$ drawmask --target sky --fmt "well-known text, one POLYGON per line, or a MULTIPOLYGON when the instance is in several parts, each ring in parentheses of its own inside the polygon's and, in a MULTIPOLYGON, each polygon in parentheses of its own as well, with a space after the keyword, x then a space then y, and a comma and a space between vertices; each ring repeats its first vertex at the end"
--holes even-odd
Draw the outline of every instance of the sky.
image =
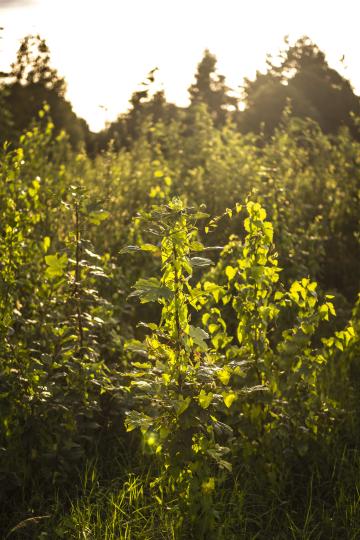
POLYGON ((107 121, 114 120, 118 114, 127 110, 130 96, 140 85, 151 69, 158 67, 157 85, 164 89, 168 100, 184 106, 188 101, 187 89, 193 81, 196 68, 206 48, 216 55, 218 62, 218 72, 226 76, 228 85, 236 90, 242 84, 244 77, 253 78, 258 70, 264 70, 267 53, 276 54, 284 45, 284 36, 288 35, 291 42, 306 34, 326 53, 329 64, 350 80, 356 92, 360 95, 360 33, 358 29, 360 17, 360 0, 227 0, 0 0, 0 25, 3 29, 0 34, 0 71, 6 71, 14 60, 21 39, 28 34, 39 34, 46 40, 51 52, 52 65, 67 81, 67 97, 71 102, 76 113, 87 121, 94 132, 102 129, 107 121))

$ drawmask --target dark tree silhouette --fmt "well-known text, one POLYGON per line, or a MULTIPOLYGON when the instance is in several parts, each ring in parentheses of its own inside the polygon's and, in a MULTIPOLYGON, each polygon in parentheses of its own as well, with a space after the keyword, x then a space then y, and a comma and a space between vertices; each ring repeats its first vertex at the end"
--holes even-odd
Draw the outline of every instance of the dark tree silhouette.
POLYGON ((16 60, 12 65, 11 75, 15 81, 23 86, 28 85, 38 84, 49 90, 53 91, 58 95, 63 97, 66 90, 66 86, 65 79, 58 74, 57 70, 51 67, 50 62, 50 52, 45 40, 38 35, 28 35, 22 41, 18 50, 16 60))
POLYGON ((49 106, 52 119, 54 123, 56 132, 63 130, 68 133, 71 143, 75 146, 84 141, 90 147, 91 135, 87 123, 82 119, 78 118, 73 111, 71 105, 65 98, 66 86, 65 79, 58 74, 57 70, 51 67, 49 49, 45 41, 38 36, 29 35, 23 39, 18 50, 16 60, 12 65, 10 73, 2 73, 3 86, 3 102, 6 109, 11 115, 12 122, 11 131, 7 130, 6 138, 14 139, 25 129, 29 126, 31 122, 46 102, 49 106))
POLYGON ((216 126, 224 125, 230 112, 237 109, 237 99, 230 94, 230 89, 226 84, 224 76, 217 74, 216 70, 217 58, 209 50, 205 50, 203 57, 198 65, 194 83, 190 86, 189 90, 191 105, 195 105, 201 103, 205 103, 211 115, 216 126))
POLYGON ((124 147, 129 148, 141 135, 149 126, 161 121, 166 124, 176 117, 179 108, 173 104, 167 102, 165 94, 163 90, 158 90, 154 91, 155 75, 157 67, 149 72, 145 80, 140 84, 140 89, 134 92, 129 101, 130 106, 128 112, 119 115, 116 121, 111 124, 97 136, 97 143, 98 149, 104 149, 111 140, 115 149, 119 149, 124 147))
POLYGON ((270 57, 268 60, 268 71, 264 74, 258 72, 254 81, 245 80, 243 95, 246 110, 238 115, 240 129, 244 131, 259 131, 263 127, 266 134, 271 134, 280 121, 285 106, 290 102, 294 115, 302 117, 309 117, 317 121, 324 132, 329 133, 335 133, 341 125, 347 125, 351 130, 353 135, 359 137, 359 133, 351 117, 351 113, 360 114, 360 102, 359 97, 355 95, 350 83, 335 70, 329 67, 324 54, 308 37, 303 37, 280 53, 280 63, 270 57))

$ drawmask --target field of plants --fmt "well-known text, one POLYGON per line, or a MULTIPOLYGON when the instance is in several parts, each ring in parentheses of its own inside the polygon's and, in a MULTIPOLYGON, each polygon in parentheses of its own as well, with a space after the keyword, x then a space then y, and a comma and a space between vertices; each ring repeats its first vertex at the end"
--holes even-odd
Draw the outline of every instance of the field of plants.
POLYGON ((194 110, 196 129, 184 136, 184 126, 175 121, 165 129, 160 121, 144 131, 130 149, 108 150, 92 159, 70 147, 65 134, 55 135, 46 109, 15 144, 3 147, 1 159, 1 294, 0 457, 2 538, 71 539, 218 539, 360 538, 360 379, 359 226, 360 146, 345 128, 336 135, 325 135, 314 121, 287 116, 271 138, 239 134, 231 124, 216 129, 204 105, 194 110))
MULTIPOLYGON (((255 112, 261 110, 261 96, 239 117, 231 115, 222 77, 214 82, 214 57, 206 51, 188 109, 178 109, 145 92, 133 95, 132 109, 96 138, 76 141, 52 119, 52 110, 45 106, 20 129, 14 114, 1 115, 9 131, 2 131, 0 174, 0 531, 1 539, 68 540, 283 540, 360 539, 360 118, 353 113, 331 128, 328 109, 316 119, 286 106, 277 124, 255 125, 255 112), (201 75, 208 65, 208 94, 202 93, 201 75)), ((24 68, 20 55, 17 83, 0 89, 2 104, 30 91, 55 96, 57 105, 71 111, 61 95, 50 94, 63 84, 46 65, 23 83, 24 68)), ((305 41, 287 57, 287 71, 297 62, 307 67, 310 48, 314 65, 327 81, 333 76, 332 91, 351 92, 324 63, 322 55, 305 41)), ((272 86, 279 72, 273 67, 272 86)))

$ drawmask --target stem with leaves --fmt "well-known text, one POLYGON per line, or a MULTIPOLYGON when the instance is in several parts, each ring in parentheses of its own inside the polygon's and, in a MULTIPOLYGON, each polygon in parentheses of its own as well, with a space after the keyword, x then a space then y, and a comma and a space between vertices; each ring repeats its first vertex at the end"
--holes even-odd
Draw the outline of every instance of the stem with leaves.
POLYGON ((80 264, 81 258, 81 241, 80 218, 80 210, 79 206, 80 204, 78 200, 76 200, 74 205, 75 211, 75 272, 74 295, 76 302, 76 307, 77 323, 78 333, 79 351, 82 352, 84 345, 84 333, 82 319, 81 296, 81 268, 80 264))

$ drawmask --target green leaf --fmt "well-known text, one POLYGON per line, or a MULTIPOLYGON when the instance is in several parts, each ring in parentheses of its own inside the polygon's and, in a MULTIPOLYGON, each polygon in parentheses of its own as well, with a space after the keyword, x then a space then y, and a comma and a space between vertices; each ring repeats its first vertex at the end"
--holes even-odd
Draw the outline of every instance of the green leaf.
POLYGON ((121 249, 119 253, 122 254, 130 253, 134 252, 138 252, 142 250, 141 249, 139 246, 135 245, 130 245, 121 249))
POLYGON ((148 356, 148 352, 146 347, 142 342, 138 342, 134 340, 134 341, 125 345, 125 350, 126 350, 139 355, 147 358, 148 356))
POLYGON ((204 291, 211 293, 214 298, 216 302, 219 302, 220 294, 224 292, 224 289, 220 286, 214 283, 207 281, 205 281, 203 285, 204 291))
POLYGON ((134 245, 128 245, 121 249, 119 253, 122 254, 137 252, 155 252, 159 251, 159 248, 155 245, 149 243, 145 243, 140 246, 134 245))
POLYGON ((101 256, 97 254, 86 248, 85 247, 84 251, 89 257, 99 260, 101 260, 101 256))
POLYGON ((354 327, 350 325, 346 329, 347 333, 349 334, 351 338, 355 337, 355 332, 354 327))
POLYGON ((215 479, 214 477, 210 477, 205 481, 203 481, 201 485, 201 489, 202 493, 207 494, 209 494, 215 491, 215 479))
POLYGON ((213 398, 213 394, 212 392, 206 393, 203 389, 200 392, 199 396, 198 394, 198 400, 199 404, 203 409, 207 409, 211 403, 213 398))
POLYGON ((51 244, 51 242, 50 237, 46 236, 43 239, 43 249, 46 254, 51 244))
POLYGON ((209 348, 204 340, 209 338, 209 334, 202 329, 198 327, 195 327, 190 325, 189 330, 190 337, 192 338, 195 344, 203 350, 207 350, 209 348))
POLYGON ((220 459, 218 462, 219 467, 225 469, 229 472, 232 472, 232 464, 229 462, 223 459, 220 459))
POLYGON ((263 226, 264 233, 269 242, 272 243, 273 241, 273 234, 274 236, 273 228, 272 224, 269 222, 265 222, 264 221, 263 226))
POLYGON ((204 246, 201 242, 197 241, 190 243, 190 250, 193 251, 199 252, 204 250, 204 246))
POLYGON ((209 218, 210 216, 210 215, 204 212, 200 212, 200 211, 192 215, 191 217, 198 220, 201 219, 209 218))
POLYGON ((344 351, 344 347, 343 343, 339 340, 336 339, 335 341, 335 345, 339 350, 344 351))
POLYGON ((229 452, 229 448, 220 446, 219 444, 216 444, 214 448, 210 448, 207 450, 207 454, 213 458, 217 463, 220 468, 224 468, 230 472, 232 471, 232 465, 228 461, 224 460, 223 456, 229 452))
POLYGON ((260 393, 260 394, 269 392, 269 388, 267 386, 263 385, 259 384, 261 385, 255 385, 251 387, 245 387, 241 389, 241 394, 246 395, 252 394, 256 394, 260 393))
POLYGON ((235 268, 231 266, 226 266, 225 271, 225 273, 229 281, 231 281, 235 277, 237 272, 237 268, 235 268))
POLYGON ((168 288, 163 286, 157 278, 153 277, 147 279, 141 278, 136 282, 133 288, 136 289, 131 293, 130 293, 129 297, 139 297, 141 302, 141 303, 154 302, 159 300, 163 298, 168 299, 172 297, 174 293, 168 288))
POLYGON ((139 322, 137 325, 137 327, 142 327, 150 329, 152 331, 156 331, 158 329, 158 325, 155 323, 151 323, 139 322))
POLYGON ((133 361, 132 366, 139 369, 149 369, 153 366, 148 362, 134 362, 133 361))
POLYGON ((215 333, 220 327, 219 325, 214 323, 210 323, 208 327, 208 329, 210 333, 211 334, 215 333))
POLYGON ((128 412, 125 421, 126 430, 129 432, 135 430, 133 429, 140 428, 146 430, 152 425, 153 421, 151 417, 144 414, 144 413, 132 410, 133 411, 128 412))
POLYGON ((201 257, 193 257, 189 259, 189 261, 192 267, 206 267, 212 265, 213 263, 210 259, 201 257))
POLYGON ((332 303, 331 302, 327 302, 327 304, 329 308, 330 313, 334 316, 336 316, 336 312, 334 307, 332 303))
POLYGON ((51 278, 55 277, 62 276, 66 267, 68 262, 68 258, 65 252, 61 257, 57 253, 53 255, 45 255, 45 261, 48 267, 46 270, 46 275, 51 278))
POLYGON ((227 408, 230 408, 233 402, 236 400, 237 396, 234 392, 230 391, 231 392, 225 392, 222 394, 224 402, 227 408))
POLYGON ((156 245, 148 243, 146 243, 141 245, 141 250, 145 252, 155 252, 159 251, 159 249, 156 245))
POLYGON ((189 406, 191 402, 191 398, 189 396, 185 398, 184 399, 181 395, 178 400, 175 403, 175 409, 177 416, 179 416, 185 412, 189 406))
POLYGON ((226 367, 225 367, 220 370, 216 374, 219 380, 225 385, 227 385, 229 382, 231 375, 231 371, 226 367))
POLYGON ((107 219, 110 215, 109 212, 103 211, 105 210, 99 210, 101 211, 96 211, 92 212, 88 215, 88 219, 91 224, 98 225, 103 221, 107 219))

